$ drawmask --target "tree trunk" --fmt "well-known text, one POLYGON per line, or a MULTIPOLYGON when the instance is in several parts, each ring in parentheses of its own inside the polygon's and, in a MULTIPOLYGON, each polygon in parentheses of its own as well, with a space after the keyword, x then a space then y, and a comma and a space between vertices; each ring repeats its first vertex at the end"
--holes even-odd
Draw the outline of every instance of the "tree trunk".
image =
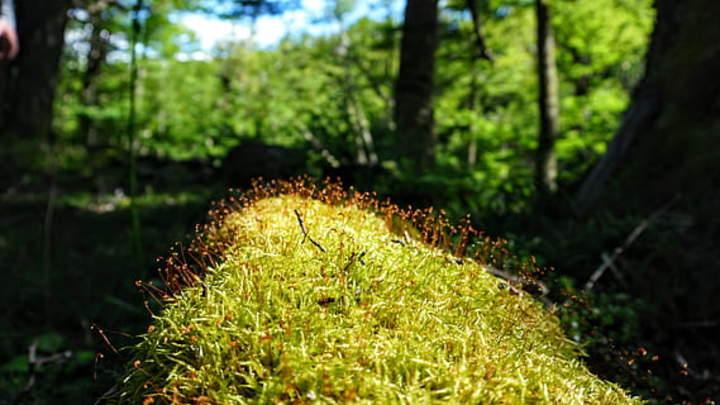
POLYGON ((720 126, 720 77, 717 73, 720 68, 720 25, 713 20, 713 13, 720 11, 720 3, 712 0, 694 0, 683 2, 657 0, 657 22, 646 59, 646 74, 634 91, 631 104, 615 137, 610 143, 606 154, 585 180, 578 195, 579 206, 587 212, 603 197, 606 203, 608 192, 640 180, 648 190, 641 194, 651 194, 657 198, 667 198, 678 191, 686 195, 714 190, 706 180, 713 179, 718 180, 718 170, 707 171, 720 155, 720 145, 717 141, 717 131, 720 126))
POLYGON ((541 200, 556 191, 557 165, 554 147, 558 129, 559 104, 558 97, 558 82, 555 58, 555 43, 551 25, 550 11, 546 0, 536 0, 537 38, 537 66, 539 89, 538 101, 540 117, 540 128, 535 160, 535 179, 536 189, 541 200))
POLYGON ((395 87, 395 122, 399 138, 398 148, 402 157, 407 161, 410 169, 417 173, 427 168, 433 163, 435 142, 433 108, 432 100, 435 50, 437 46, 438 10, 438 0, 407 0, 402 35, 399 71, 395 87))
POLYGON ((494 62, 494 58, 487 47, 482 27, 482 20, 481 11, 478 2, 480 0, 467 0, 466 5, 470 12, 473 23, 473 28, 475 35, 475 51, 478 58, 484 59, 490 62, 494 62))
POLYGON ((87 112, 92 108, 96 107, 98 102, 97 87, 97 80, 106 61, 109 49, 109 45, 108 38, 109 34, 103 26, 102 13, 103 9, 99 7, 88 7, 89 18, 89 22, 92 26, 89 41, 89 49, 86 57, 87 63, 83 78, 83 89, 81 95, 81 102, 86 111, 79 115, 79 124, 82 137, 85 141, 86 147, 91 148, 96 146, 98 142, 97 135, 97 129, 93 123, 92 115, 87 112))
POLYGON ((21 52, 11 67, 0 72, 0 98, 2 105, 2 115, 0 119, 0 131, 4 138, 9 135, 44 139, 51 128, 53 99, 58 76, 58 67, 64 43, 64 33, 69 5, 68 1, 24 0, 16 3, 16 13, 21 52))
POLYGON ((717 332, 720 315, 720 301, 717 297, 720 284, 717 248, 720 244, 720 85, 720 25, 716 19, 720 14, 720 3, 716 0, 656 0, 657 18, 646 60, 646 73, 633 93, 632 102, 615 137, 609 145, 605 155, 585 180, 578 195, 579 207, 584 211, 607 209, 621 215, 646 216, 676 196, 681 197, 663 223, 667 234, 655 236, 657 243, 650 247, 642 263, 629 274, 634 280, 634 292, 652 303, 662 318, 655 319, 661 328, 678 327, 677 332, 696 332, 683 326, 713 321, 716 327, 704 330, 717 332))

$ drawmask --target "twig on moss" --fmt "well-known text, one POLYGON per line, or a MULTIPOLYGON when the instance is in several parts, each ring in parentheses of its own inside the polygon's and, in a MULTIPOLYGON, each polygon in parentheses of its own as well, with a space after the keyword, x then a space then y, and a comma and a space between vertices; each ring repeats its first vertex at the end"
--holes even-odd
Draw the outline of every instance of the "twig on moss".
POLYGON ((347 272, 352 265, 353 264, 357 261, 364 265, 366 264, 363 260, 364 255, 365 256, 366 252, 361 252, 359 255, 356 251, 355 253, 352 253, 348 260, 348 263, 344 266, 343 271, 343 272, 347 272))
POLYGON ((308 239, 314 245, 322 252, 325 253, 327 252, 325 248, 316 241, 309 236, 307 229, 306 229, 302 218, 298 210, 296 209, 295 208, 294 212, 298 220, 298 222, 303 233, 304 237, 302 243, 304 243, 305 239, 308 239))

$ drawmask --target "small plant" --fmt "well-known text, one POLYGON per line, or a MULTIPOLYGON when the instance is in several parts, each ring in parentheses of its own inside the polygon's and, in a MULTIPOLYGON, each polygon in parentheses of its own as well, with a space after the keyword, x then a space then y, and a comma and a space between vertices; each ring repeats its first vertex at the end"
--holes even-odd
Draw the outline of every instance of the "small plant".
POLYGON ((651 399, 650 404, 658 403, 658 396, 663 392, 666 400, 669 392, 665 382, 654 374, 661 368, 660 357, 652 345, 637 345, 643 340, 640 331, 639 314, 648 309, 648 304, 625 293, 615 292, 578 291, 570 279, 562 277, 558 281, 563 296, 568 297, 557 314, 567 335, 581 347, 588 355, 587 362, 591 369, 599 375, 616 381, 635 393, 651 399))
POLYGON ((506 253, 492 248, 489 240, 471 243, 478 233, 468 226, 456 228, 433 210, 406 211, 362 193, 346 192, 336 184, 315 185, 307 181, 292 182, 258 183, 246 196, 221 203, 212 211, 213 221, 201 229, 190 247, 170 255, 162 272, 165 290, 140 283, 144 290, 163 303, 163 307, 133 350, 133 356, 128 372, 108 399, 110 403, 236 404, 255 403, 358 403, 639 404, 643 401, 628 396, 617 386, 593 376, 578 359, 578 347, 563 335, 558 319, 520 289, 488 273, 485 260, 506 253))

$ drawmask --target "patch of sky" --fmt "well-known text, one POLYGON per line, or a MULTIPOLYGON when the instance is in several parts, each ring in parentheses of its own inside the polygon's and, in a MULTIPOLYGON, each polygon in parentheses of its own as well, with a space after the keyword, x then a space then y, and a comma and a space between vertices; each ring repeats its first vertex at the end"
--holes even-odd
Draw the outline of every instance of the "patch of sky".
MULTIPOLYGON (((336 34, 364 17, 379 21, 389 18, 398 23, 402 20, 405 0, 298 0, 298 4, 274 15, 261 15, 256 18, 245 16, 228 18, 228 9, 216 0, 209 0, 203 10, 177 12, 170 16, 170 20, 185 27, 189 31, 177 35, 174 40, 181 50, 174 57, 179 60, 206 60, 223 53, 219 50, 228 44, 242 42, 260 48, 271 49, 284 39, 300 38, 305 35, 320 36, 336 34), (342 10, 342 19, 338 19, 337 10, 342 10)), ((89 48, 90 25, 83 24, 66 32, 65 40, 72 52, 76 54, 79 63, 83 64, 89 48)), ((107 33, 115 48, 108 56, 109 62, 127 62, 129 58, 128 49, 129 44, 125 33, 107 33)), ((70 10, 70 17, 78 21, 88 21, 87 11, 78 8, 70 10)), ((144 57, 158 57, 157 52, 138 43, 138 54, 144 57)), ((141 21, 148 15, 140 15, 141 21)))
POLYGON ((276 15, 262 15, 255 18, 248 17, 228 18, 219 17, 227 10, 222 8, 210 9, 212 13, 204 12, 185 12, 172 15, 172 20, 183 25, 195 34, 197 45, 186 47, 176 57, 182 60, 198 60, 210 58, 214 50, 225 44, 235 42, 250 42, 259 48, 272 48, 285 38, 294 38, 306 35, 317 36, 332 35, 363 17, 379 20, 390 18, 394 21, 401 21, 404 2, 400 0, 364 0, 350 1, 351 5, 343 15, 341 24, 334 14, 338 0, 301 0, 298 7, 288 9, 276 15))

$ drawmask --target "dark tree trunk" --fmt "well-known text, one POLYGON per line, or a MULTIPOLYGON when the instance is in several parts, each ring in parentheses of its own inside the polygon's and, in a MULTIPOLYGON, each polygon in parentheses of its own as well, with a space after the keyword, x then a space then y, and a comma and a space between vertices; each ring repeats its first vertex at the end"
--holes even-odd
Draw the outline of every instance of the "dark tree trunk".
POLYGON ((480 8, 479 0, 467 0, 466 3, 467 7, 470 12, 473 23, 473 28, 475 35, 475 49, 477 57, 493 63, 494 59, 487 46, 482 27, 482 14, 480 8))
POLYGON ((16 2, 16 13, 21 52, 11 66, 0 71, 0 98, 2 105, 2 113, 0 129, 4 138, 9 135, 43 139, 49 132, 52 120, 52 110, 54 94, 58 76, 58 67, 64 43, 64 33, 69 5, 68 1, 25 0, 16 2))
POLYGON ((46 142, 51 140, 52 107, 58 72, 58 66, 64 43, 64 31, 67 19, 67 11, 69 6, 66 1, 24 0, 15 2, 18 35, 20 43, 20 52, 15 60, 10 63, 0 61, 0 146, 0 189, 15 185, 25 164, 21 156, 14 152, 24 145, 32 145, 38 148, 46 142))
POLYGON ((555 57, 555 43, 551 25, 550 11, 546 0, 536 0, 537 40, 537 67, 539 87, 539 96, 538 101, 540 117, 540 128, 535 160, 535 181, 537 192, 542 200, 556 191, 557 165, 555 151, 555 141, 557 136, 559 116, 558 85, 557 71, 555 57))
POLYGON ((717 297, 720 286, 718 251, 720 244, 720 94, 720 3, 716 0, 656 0, 657 20, 646 59, 646 73, 633 93, 632 102, 615 137, 609 145, 607 153, 586 179, 578 195, 579 207, 585 211, 607 209, 615 213, 646 216, 679 195, 678 201, 663 219, 664 235, 656 234, 654 246, 649 246, 643 261, 628 275, 634 279, 634 292, 652 303, 662 318, 656 319, 659 328, 675 327, 679 335, 690 336, 701 330, 718 332, 720 313, 720 301, 717 297))
POLYGON ((646 59, 646 74, 634 91, 630 108, 626 111, 621 127, 608 146, 608 151, 584 182, 578 195, 578 204, 587 211, 609 190, 608 185, 628 184, 640 179, 656 196, 665 198, 679 191, 696 192, 705 189, 690 175, 699 174, 699 178, 719 178, 720 170, 706 172, 700 163, 712 164, 720 149, 717 137, 720 123, 720 26, 714 18, 720 10, 720 3, 713 0, 692 0, 681 2, 656 0, 657 20, 646 59), (667 177, 677 179, 679 174, 693 180, 690 184, 683 180, 667 183, 667 177))
MULTIPOLYGON (((88 8, 89 18, 89 22, 92 26, 89 41, 89 48, 86 58, 87 63, 83 78, 83 89, 81 95, 81 101, 86 111, 93 107, 97 106, 98 101, 97 86, 97 80, 106 61, 109 48, 109 34, 103 26, 102 13, 103 9, 100 7, 88 8)), ((93 124, 93 120, 90 114, 84 112, 79 117, 80 130, 87 147, 91 148, 97 145, 98 141, 97 136, 97 129, 93 124)))
POLYGON ((402 157, 410 163, 410 167, 417 173, 433 164, 435 142, 433 108, 432 100, 435 50, 437 46, 438 10, 438 0, 407 0, 402 35, 400 61, 400 66, 395 88, 395 122, 399 137, 398 146, 402 157))

